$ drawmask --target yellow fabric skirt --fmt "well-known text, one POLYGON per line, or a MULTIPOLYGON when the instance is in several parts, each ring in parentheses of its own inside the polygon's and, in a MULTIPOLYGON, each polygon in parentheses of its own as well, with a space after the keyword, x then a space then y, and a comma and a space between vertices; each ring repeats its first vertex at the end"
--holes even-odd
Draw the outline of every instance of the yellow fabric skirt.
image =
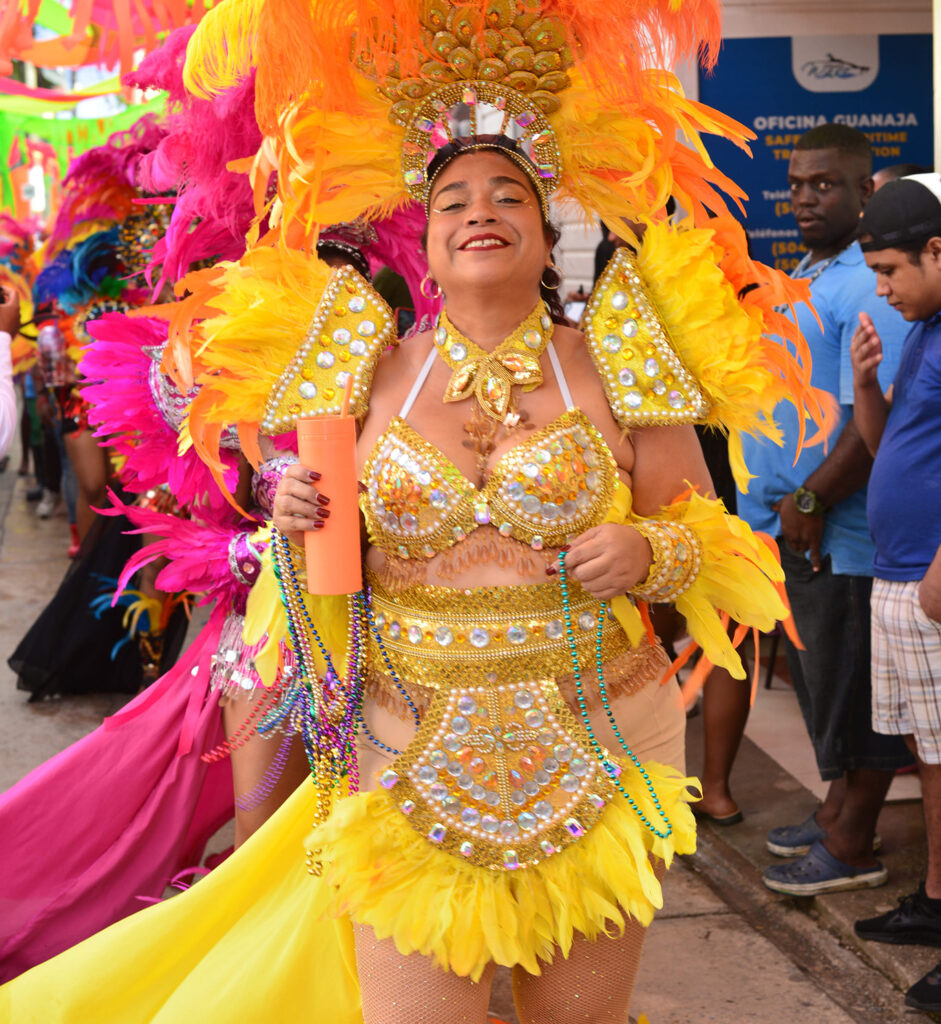
POLYGON ((312 783, 305 782, 261 830, 208 876, 181 895, 125 919, 0 988, 0 1020, 8 1024, 200 1024, 267 1024, 274 1020, 363 1024, 350 920, 317 919, 313 909, 323 883, 306 872, 302 844, 316 813, 316 792, 312 783))

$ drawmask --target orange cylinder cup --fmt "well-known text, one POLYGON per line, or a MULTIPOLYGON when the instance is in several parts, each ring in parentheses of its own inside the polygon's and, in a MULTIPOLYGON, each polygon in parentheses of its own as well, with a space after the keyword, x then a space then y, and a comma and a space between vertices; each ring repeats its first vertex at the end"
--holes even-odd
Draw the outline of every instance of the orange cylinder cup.
POLYGON ((298 455, 301 464, 322 474, 316 488, 330 499, 330 515, 322 529, 305 532, 305 540, 308 592, 318 595, 352 594, 362 589, 361 542, 358 496, 355 417, 347 415, 301 418, 297 420, 298 455))

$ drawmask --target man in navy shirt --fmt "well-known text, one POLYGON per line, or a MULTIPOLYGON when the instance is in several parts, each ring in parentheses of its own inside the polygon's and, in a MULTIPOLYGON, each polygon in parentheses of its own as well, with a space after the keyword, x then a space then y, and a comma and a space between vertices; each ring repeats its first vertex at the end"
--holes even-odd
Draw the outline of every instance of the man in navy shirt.
MULTIPOLYGON (((874 728, 881 733, 901 735, 918 759, 928 846, 926 881, 894 910, 855 924, 859 936, 878 941, 941 946, 941 197, 941 176, 921 173, 886 185, 868 207, 860 224, 860 240, 867 265, 876 272, 877 290, 913 326, 906 340, 897 374, 887 395, 876 378, 884 346, 870 318, 863 313, 851 347, 854 374, 855 418, 862 438, 875 457, 868 491, 868 516, 875 547, 872 601, 872 715, 874 728)), ((927 1011, 941 1011, 941 962, 909 990, 905 1003, 927 1011)))
POLYGON ((882 884, 888 875, 873 853, 876 820, 895 769, 911 761, 902 739, 876 734, 871 725, 869 614, 873 548, 866 519, 866 485, 872 461, 854 423, 850 345, 861 310, 869 311, 885 343, 886 358, 879 371, 889 386, 908 326, 877 294, 856 238, 860 215, 873 190, 871 145, 864 134, 841 124, 824 124, 801 136, 792 153, 788 173, 793 213, 808 253, 792 276, 809 280, 814 309, 798 308, 798 323, 812 354, 812 384, 835 397, 841 418, 827 446, 807 446, 797 455, 800 422, 785 402, 774 412, 785 442, 781 448, 750 437, 744 443, 746 464, 756 477, 738 501, 738 513, 755 529, 782 538, 781 555, 791 607, 804 651, 786 644, 790 674, 813 746, 820 777, 830 783, 824 803, 804 821, 770 830, 766 845, 774 855, 795 859, 768 867, 763 880, 769 888, 792 895, 809 895, 882 884))

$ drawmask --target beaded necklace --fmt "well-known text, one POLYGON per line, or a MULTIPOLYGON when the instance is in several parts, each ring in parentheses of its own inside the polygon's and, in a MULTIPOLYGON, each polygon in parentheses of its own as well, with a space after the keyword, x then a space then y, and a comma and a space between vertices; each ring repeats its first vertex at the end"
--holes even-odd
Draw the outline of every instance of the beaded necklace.
POLYGON ((672 833, 672 825, 662 809, 661 803, 647 772, 623 739, 613 714, 603 677, 602 642, 603 625, 608 609, 607 602, 602 602, 597 619, 595 665, 599 683, 599 692, 607 718, 620 745, 642 777, 655 807, 666 828, 663 832, 655 826, 620 782, 619 777, 622 769, 605 758, 603 749, 595 736, 588 714, 573 630, 565 564, 565 551, 558 554, 560 584, 562 592, 564 623, 573 666, 573 675, 580 714, 595 755, 619 792, 626 800, 648 830, 660 839, 667 839, 672 833))
MULTIPOLYGON (((344 683, 336 671, 331 657, 308 612, 290 552, 288 537, 276 529, 272 529, 273 565, 281 599, 286 612, 288 630, 296 660, 295 679, 291 699, 303 722, 301 734, 317 790, 317 821, 322 822, 329 816, 332 790, 339 790, 342 778, 347 778, 349 793, 359 790, 359 771, 354 739, 361 710, 364 685, 362 627, 356 594, 349 599, 349 630, 347 640, 348 680, 344 683), (328 669, 322 679, 316 672, 311 637, 315 643, 328 669)), ((322 870, 317 851, 308 851, 308 871, 318 876, 322 870)))
POLYGON ((489 417, 502 422, 515 422, 516 416, 513 388, 517 384, 525 391, 532 391, 544 382, 539 358, 551 339, 553 324, 545 302, 541 300, 531 313, 492 352, 488 352, 466 337, 449 321, 445 310, 438 315, 433 334, 435 343, 443 360, 453 371, 445 391, 445 403, 464 400, 475 394, 480 407, 489 417))

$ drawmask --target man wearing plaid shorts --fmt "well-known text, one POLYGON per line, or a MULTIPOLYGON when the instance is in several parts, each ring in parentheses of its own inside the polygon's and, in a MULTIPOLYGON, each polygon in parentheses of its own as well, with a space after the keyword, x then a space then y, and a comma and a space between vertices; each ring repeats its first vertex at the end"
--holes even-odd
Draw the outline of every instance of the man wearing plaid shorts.
MULTIPOLYGON (((850 349, 854 373, 854 409, 858 430, 875 458, 869 485, 867 511, 876 550, 872 596, 872 717, 875 731, 903 736, 919 762, 928 850, 926 880, 893 911, 856 923, 856 931, 862 938, 893 943, 941 946, 941 175, 919 174, 887 184, 871 200, 860 222, 860 241, 867 265, 876 272, 877 290, 912 326, 893 385, 884 396, 875 374, 882 357, 882 344, 870 318, 863 313, 850 349)), ((906 1004, 928 1011, 941 1011, 941 962, 907 992, 906 1004)))

